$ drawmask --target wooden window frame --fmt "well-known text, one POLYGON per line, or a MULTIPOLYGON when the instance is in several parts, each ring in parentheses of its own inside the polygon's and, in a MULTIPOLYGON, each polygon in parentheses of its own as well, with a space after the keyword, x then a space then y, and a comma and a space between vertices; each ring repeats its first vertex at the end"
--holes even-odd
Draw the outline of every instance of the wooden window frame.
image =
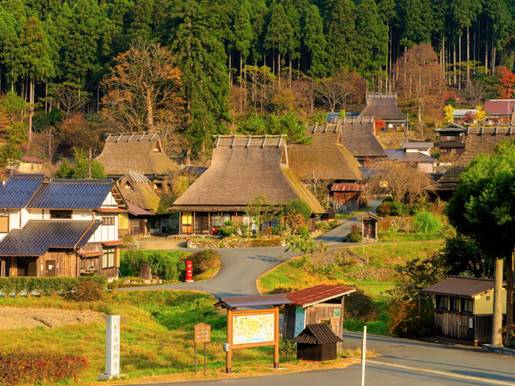
POLYGON ((460 309, 462 313, 471 314, 473 313, 473 301, 472 299, 462 298, 461 299, 460 309), (465 305, 470 305, 470 307, 469 307, 465 305))
POLYGON ((72 210, 50 210, 50 218, 53 219, 72 219, 72 210))
POLYGON ((101 259, 102 259, 101 263, 102 269, 114 268, 115 266, 115 258, 116 248, 110 247, 106 247, 103 249, 103 253, 101 259))
POLYGON ((9 233, 10 229, 9 224, 9 216, 8 214, 6 215, 0 215, 0 233, 9 233), (2 227, 2 221, 6 221, 5 226, 5 228, 2 227))
POLYGON ((115 224, 115 216, 102 216, 101 218, 103 227, 104 226, 114 226, 115 224))

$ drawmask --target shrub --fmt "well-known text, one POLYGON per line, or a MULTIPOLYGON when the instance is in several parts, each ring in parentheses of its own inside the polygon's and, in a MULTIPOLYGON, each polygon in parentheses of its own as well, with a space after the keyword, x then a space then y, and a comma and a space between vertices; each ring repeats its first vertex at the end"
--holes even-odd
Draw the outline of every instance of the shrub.
POLYGON ((391 213, 389 213, 393 216, 406 216, 410 214, 409 208, 404 203, 398 202, 392 202, 391 205, 391 213))
POLYGON ((152 274, 155 275, 164 280, 179 280, 182 269, 181 254, 175 251, 147 251, 132 249, 122 253, 120 265, 120 271, 122 276, 139 276, 140 271, 143 264, 148 264, 151 268, 152 274))
POLYGON ((220 256, 218 252, 214 250, 204 250, 191 254, 187 259, 192 261, 193 267, 193 275, 199 275, 205 272, 217 269, 221 266, 221 260, 220 256))
POLYGON ((379 205, 376 209, 376 213, 380 216, 384 216, 383 217, 391 215, 392 207, 392 203, 390 202, 383 202, 383 203, 379 205))
POLYGON ((426 211, 418 211, 415 217, 415 229, 417 232, 428 233, 435 233, 439 232, 442 228, 442 224, 439 218, 430 212, 426 211))
POLYGON ((61 355, 46 353, 17 353, 0 354, 0 384, 7 386, 11 386, 23 384, 37 384, 46 383, 53 384, 71 378, 76 379, 80 372, 87 367, 87 359, 82 357, 69 355, 61 355))
POLYGON ((377 318, 377 308, 373 301, 371 297, 367 295, 361 290, 356 291, 345 298, 345 319, 350 318, 364 320, 373 320, 377 318))
POLYGON ((311 215, 312 211, 308 204, 302 200, 298 199, 294 199, 296 200, 291 200, 287 202, 284 208, 284 213, 287 217, 289 215, 300 214, 304 219, 308 219, 311 215))
POLYGON ((219 228, 218 233, 223 237, 228 237, 233 236, 236 232, 236 231, 235 227, 231 221, 227 221, 223 227, 219 228))
POLYGON ((351 242, 353 242, 357 243, 362 241, 362 234, 360 229, 357 225, 353 225, 351 228, 351 232, 349 233, 348 238, 351 242))
POLYGON ((67 298, 74 301, 95 301, 102 300, 104 296, 104 288, 100 282, 90 278, 85 279, 77 281, 74 285, 72 289, 67 293, 67 298))
POLYGON ((100 288, 105 288, 106 283, 106 279, 98 276, 91 276, 89 277, 78 277, 74 278, 60 277, 8 277, 0 278, 0 293, 6 296, 13 295, 15 296, 21 293, 24 293, 29 296, 34 292, 47 296, 57 294, 66 295, 73 290, 76 285, 82 281, 93 281, 99 284, 100 288))

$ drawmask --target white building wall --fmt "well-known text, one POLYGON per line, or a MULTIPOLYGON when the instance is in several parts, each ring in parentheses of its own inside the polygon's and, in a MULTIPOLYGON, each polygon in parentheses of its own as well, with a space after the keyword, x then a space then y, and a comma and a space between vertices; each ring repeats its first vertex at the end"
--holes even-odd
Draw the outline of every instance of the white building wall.
POLYGON ((118 241, 118 216, 115 214, 97 214, 95 219, 102 221, 102 217, 107 217, 114 218, 114 225, 105 225, 101 224, 97 229, 89 241, 90 242, 97 242, 118 241))
POLYGON ((21 229, 21 210, 9 210, 9 230, 17 229, 21 229))

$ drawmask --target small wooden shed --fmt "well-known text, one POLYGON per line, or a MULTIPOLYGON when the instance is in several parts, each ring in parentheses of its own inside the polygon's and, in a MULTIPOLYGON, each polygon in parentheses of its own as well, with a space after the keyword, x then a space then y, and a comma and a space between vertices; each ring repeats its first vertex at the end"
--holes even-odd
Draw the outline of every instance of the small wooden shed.
POLYGON ((363 241, 377 241, 378 237, 377 223, 380 221, 380 217, 368 211, 366 214, 360 216, 361 223, 362 237, 363 241))
POLYGON ((316 361, 322 361, 333 360, 337 358, 337 344, 343 341, 333 332, 329 325, 325 324, 313 324, 307 326, 294 340, 297 345, 297 359, 316 361))

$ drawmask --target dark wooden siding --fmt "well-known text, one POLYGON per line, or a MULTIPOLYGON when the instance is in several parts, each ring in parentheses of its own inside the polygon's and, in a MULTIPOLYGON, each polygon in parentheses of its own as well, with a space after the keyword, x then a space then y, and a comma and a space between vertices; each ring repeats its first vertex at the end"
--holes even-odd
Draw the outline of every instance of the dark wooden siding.
POLYGON ((64 251, 52 251, 46 253, 38 258, 36 262, 36 276, 43 277, 47 277, 46 268, 46 261, 55 261, 56 266, 55 273, 55 277, 76 277, 78 272, 77 261, 77 257, 76 253, 72 252, 64 251))
POLYGON ((464 314, 452 312, 438 311, 434 313, 436 333, 439 335, 465 341, 473 341, 474 337, 474 329, 469 327, 469 319, 474 320, 474 315, 470 314, 464 314))
POLYGON ((329 324, 334 333, 339 337, 343 337, 343 306, 340 304, 335 304, 323 303, 307 308, 306 311, 306 325, 313 324, 317 324, 324 323, 329 324))

